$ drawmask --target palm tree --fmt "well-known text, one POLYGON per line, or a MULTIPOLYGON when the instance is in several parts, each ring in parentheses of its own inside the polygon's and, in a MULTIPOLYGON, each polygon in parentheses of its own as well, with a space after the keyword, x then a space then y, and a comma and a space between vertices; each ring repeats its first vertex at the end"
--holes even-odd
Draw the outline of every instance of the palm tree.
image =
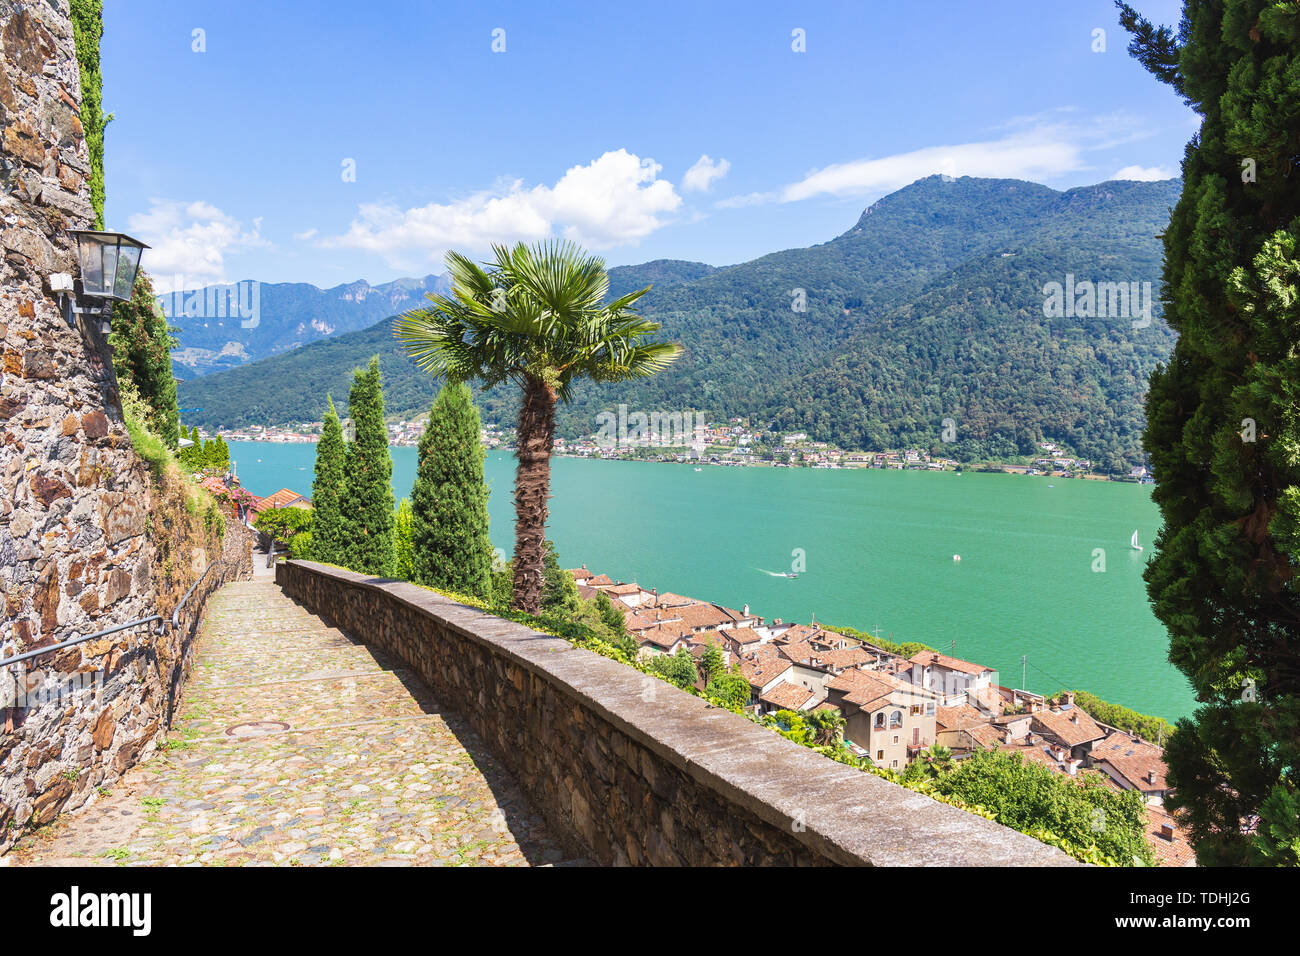
POLYGON ((815 746, 837 747, 842 743, 845 724, 845 720, 838 710, 828 709, 824 710, 815 710, 803 715, 813 733, 813 742, 815 746))
POLYGON ((533 245, 493 246, 494 258, 480 265, 455 251, 446 255, 451 295, 425 294, 432 306, 411 311, 396 319, 395 332, 408 356, 423 370, 452 382, 480 381, 485 388, 510 380, 523 392, 517 430, 516 545, 513 569, 513 608, 535 614, 539 609, 542 590, 545 530, 556 402, 569 402, 575 381, 615 382, 652 375, 676 359, 682 350, 675 344, 648 340, 661 326, 640 316, 632 306, 650 287, 634 291, 605 304, 608 280, 603 259, 589 255, 573 243, 552 241, 533 245))

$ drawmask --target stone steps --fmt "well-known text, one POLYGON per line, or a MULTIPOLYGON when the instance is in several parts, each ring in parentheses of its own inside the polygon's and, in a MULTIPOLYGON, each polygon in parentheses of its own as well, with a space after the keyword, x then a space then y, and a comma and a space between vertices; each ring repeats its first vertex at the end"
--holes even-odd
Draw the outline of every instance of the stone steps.
POLYGON ((185 687, 166 748, 130 772, 116 790, 90 808, 25 839, 10 855, 11 862, 32 864, 209 865, 550 865, 570 863, 499 763, 455 714, 443 713, 427 688, 411 674, 291 602, 268 580, 229 584, 212 596, 198 639, 194 670, 185 687))

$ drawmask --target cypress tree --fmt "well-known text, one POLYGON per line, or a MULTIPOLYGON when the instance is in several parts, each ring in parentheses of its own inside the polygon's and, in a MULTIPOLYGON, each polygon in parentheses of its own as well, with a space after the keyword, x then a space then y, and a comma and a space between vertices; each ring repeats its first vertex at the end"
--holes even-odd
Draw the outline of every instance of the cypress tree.
POLYGON ((228 471, 230 462, 229 448, 223 437, 218 434, 214 440, 215 444, 215 459, 214 464, 224 472, 228 471))
POLYGON ((1189 677, 1200 703, 1193 716, 1182 720, 1165 753, 1175 794, 1167 801, 1188 827, 1200 864, 1300 863, 1300 729, 1300 595, 1295 574, 1300 547, 1300 369, 1294 346, 1300 335, 1300 270, 1295 243, 1300 232, 1300 135, 1300 7, 1268 0, 1187 0, 1178 32, 1156 27, 1119 2, 1121 22, 1134 36, 1129 51, 1203 117, 1201 128, 1184 153, 1182 195, 1164 235, 1164 317, 1180 335, 1170 360, 1151 376, 1144 441, 1157 479, 1153 494, 1165 523, 1145 575, 1153 608, 1170 633, 1170 660, 1189 677))
POLYGON ((342 564, 342 517, 341 513, 347 452, 340 422, 332 398, 327 396, 328 407, 325 415, 321 436, 316 449, 315 474, 312 490, 312 555, 314 560, 334 564, 342 564))
POLYGON ((433 403, 428 422, 419 443, 419 464, 412 492, 412 549, 413 581, 484 599, 490 595, 493 552, 488 533, 487 488, 483 472, 485 454, 480 441, 480 417, 466 384, 444 384, 433 403))
POLYGON ((395 503, 391 483, 392 460, 389 452, 378 357, 374 356, 365 370, 356 370, 349 396, 349 412, 353 423, 354 437, 347 445, 344 495, 341 504, 344 534, 342 549, 345 560, 339 562, 354 571, 386 577, 394 572, 394 538, 395 503))
POLYGON ((409 498, 402 498, 396 510, 394 536, 395 566, 395 576, 404 580, 412 580, 414 576, 413 545, 413 509, 409 498))
POLYGON ((132 385, 150 409, 149 428, 171 449, 176 449, 180 433, 176 385, 172 370, 170 352, 177 345, 173 332, 156 300, 150 279, 143 271, 137 275, 130 302, 117 302, 112 310, 108 342, 112 348, 114 371, 120 382, 132 385))

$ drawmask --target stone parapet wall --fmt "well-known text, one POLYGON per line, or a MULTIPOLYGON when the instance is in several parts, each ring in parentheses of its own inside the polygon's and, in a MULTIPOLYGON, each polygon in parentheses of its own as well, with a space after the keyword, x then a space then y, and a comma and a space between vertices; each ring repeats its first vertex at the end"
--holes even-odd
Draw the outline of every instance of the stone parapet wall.
POLYGON ((408 583, 387 581, 309 562, 289 561, 277 566, 277 581, 288 596, 416 672, 444 706, 459 713, 507 766, 535 806, 576 851, 600 863, 671 865, 1077 865, 1070 857, 1031 838, 832 760, 632 668, 408 583))

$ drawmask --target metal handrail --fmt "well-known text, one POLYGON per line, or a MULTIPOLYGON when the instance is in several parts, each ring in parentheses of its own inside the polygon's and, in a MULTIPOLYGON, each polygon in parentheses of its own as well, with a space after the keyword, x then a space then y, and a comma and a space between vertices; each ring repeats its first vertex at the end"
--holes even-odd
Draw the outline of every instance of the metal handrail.
MULTIPOLYGON (((166 622, 160 614, 148 617, 125 623, 112 628, 96 632, 45 647, 39 648, 0 660, 0 666, 5 666, 75 645, 137 626, 155 621, 166 622)), ((160 626, 159 633, 163 630, 160 626)))
POLYGON ((179 614, 190 597, 213 567, 224 562, 219 560, 210 563, 182 598, 175 608, 169 621, 160 615, 154 615, 122 624, 114 627, 71 639, 55 644, 31 650, 0 661, 0 667, 6 666, 112 634, 134 627, 156 621, 161 623, 156 633, 162 634, 167 626, 174 628, 179 627, 179 614))
POLYGON ((175 628, 179 626, 179 615, 181 610, 190 597, 212 568, 217 565, 223 563, 220 559, 209 564, 179 602, 173 612, 170 623, 171 627, 175 628))

